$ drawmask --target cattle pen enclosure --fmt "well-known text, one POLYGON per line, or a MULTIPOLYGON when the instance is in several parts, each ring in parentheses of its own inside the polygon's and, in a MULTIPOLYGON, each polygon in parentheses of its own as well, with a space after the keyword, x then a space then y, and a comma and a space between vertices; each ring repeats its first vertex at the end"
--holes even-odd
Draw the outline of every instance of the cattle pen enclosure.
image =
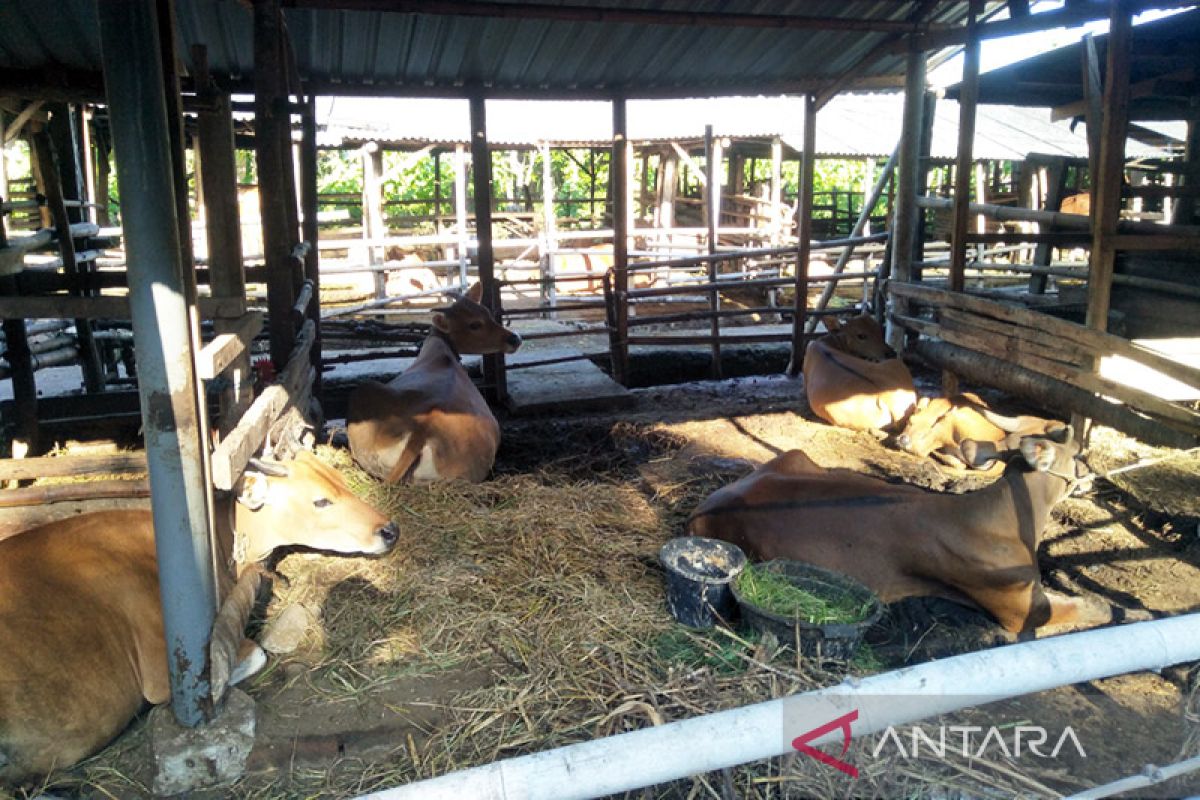
MULTIPOLYGON (((355 487, 400 523, 401 539, 392 555, 368 562, 298 552, 281 559, 269 616, 299 615, 314 622, 295 653, 280 656, 247 687, 260 708, 260 738, 245 779, 211 797, 346 797, 512 755, 652 725, 838 682, 847 673, 863 675, 1012 640, 983 614, 940 601, 914 600, 896 604, 869 636, 870 649, 850 664, 805 662, 744 630, 692 632, 672 622, 664 605, 657 549, 682 526, 697 501, 778 450, 799 446, 819 462, 953 492, 978 487, 990 477, 943 470, 856 433, 813 422, 795 381, 762 376, 635 390, 636 406, 619 415, 557 416, 508 421, 494 479, 484 484, 386 488, 357 471, 341 449, 322 449, 322 456, 346 471, 355 487)), ((1181 670, 1121 677, 1004 704, 956 722, 988 726, 1035 721, 1055 731, 1098 712, 1122 727, 1122 736, 1081 738, 1088 758, 1010 761, 994 744, 972 757, 871 757, 879 738, 856 743, 850 754, 862 770, 857 782, 799 755, 686 779, 655 790, 655 797, 721 797, 727 780, 738 798, 856 794, 922 796, 947 788, 972 796, 1054 796, 1127 774, 1132 763, 1165 763, 1194 751, 1196 738, 1195 675, 1181 670)), ((1148 448, 1108 429, 1098 430, 1089 459, 1097 471, 1169 454, 1171 460, 1119 475, 1059 507, 1041 560, 1054 586, 1100 597, 1136 616, 1192 609, 1200 600, 1196 456, 1148 448)), ((147 724, 141 722, 99 756, 51 779, 46 788, 87 797, 149 797, 147 724)), ((1195 792, 1195 784, 1182 784, 1167 793, 1195 792)))
POLYGON ((621 798, 1058 797, 1131 776, 1193 767, 1153 791, 1200 795, 1200 647, 1200 609, 1200 12, 1180 0, 1070 0, 1054 10, 1022 0, 703 0, 68 0, 0 2, 0 660, 0 797, 417 798, 478 768, 518 795, 523 766, 549 763, 541 800, 621 792, 621 798), (669 615, 659 548, 691 530, 741 544, 752 561, 781 556, 845 572, 889 602, 852 660, 809 658, 739 624, 687 630, 669 615), (705 118, 660 135, 644 132, 643 102, 690 110, 713 98, 760 100, 780 121, 705 118), (985 44, 1099 22, 1108 30, 985 75, 985 44), (880 686, 900 735, 867 707, 809 727, 785 715, 785 701, 837 695, 856 703, 880 686), (502 105, 514 101, 591 103, 600 123, 583 132, 531 111, 518 138, 505 138, 502 105), (374 102, 362 127, 340 132, 321 104, 352 95, 374 102), (422 99, 456 103, 457 127, 407 126, 422 99), (935 449, 917 459, 913 419, 945 405, 935 449), (960 83, 942 92, 930 73, 961 57, 960 83), (1054 754, 1021 749, 1033 730, 1054 754), (1060 622, 1105 629, 1057 636, 1060 622))

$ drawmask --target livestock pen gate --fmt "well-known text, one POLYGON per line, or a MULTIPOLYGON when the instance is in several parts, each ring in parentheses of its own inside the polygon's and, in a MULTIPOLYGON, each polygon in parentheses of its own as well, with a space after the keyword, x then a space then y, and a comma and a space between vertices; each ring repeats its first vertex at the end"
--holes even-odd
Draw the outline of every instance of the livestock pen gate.
MULTIPOLYGON (((501 287, 495 269, 486 101, 509 97, 597 99, 612 103, 613 258, 607 307, 615 372, 620 376, 630 342, 628 303, 644 291, 630 278, 654 265, 631 265, 628 99, 765 92, 803 95, 805 108, 796 243, 773 254, 795 261, 795 275, 769 279, 794 286, 791 333, 794 372, 800 368, 807 318, 817 112, 842 90, 907 85, 892 234, 891 320, 943 335, 951 319, 922 319, 910 311, 920 301, 971 311, 964 289, 970 148, 979 40, 1110 16, 1113 28, 1103 103, 1087 105, 1104 115, 1095 155, 1089 327, 1070 327, 1086 358, 1116 343, 1104 334, 1116 250, 1141 246, 1117 225, 1131 13, 1172 2, 1077 3, 1035 15, 1022 3, 866 1, 823 11, 795 1, 768 15, 750 0, 725 3, 716 11, 649 10, 639 2, 541 3, 452 0, 435 4, 332 0, 254 0, 252 7, 216 0, 68 0, 48 13, 34 0, 11 0, 0 7, 0 96, 19 99, 13 123, 19 129, 47 102, 84 104, 105 98, 121 193, 122 235, 127 255, 125 288, 103 289, 78 278, 92 258, 86 243, 74 253, 68 243, 100 232, 72 226, 68 202, 48 195, 62 263, 38 292, 24 292, 17 277, 5 280, 0 301, 20 425, 37 423, 30 349, 22 344, 25 318, 131 319, 138 360, 138 402, 144 429, 169 645, 174 713, 188 726, 212 717, 208 645, 214 614, 208 535, 212 488, 228 488, 284 407, 303 406, 321 364, 314 96, 327 94, 455 96, 469 100, 477 250, 473 258, 489 309, 499 314, 501 287), (949 296, 919 285, 917 174, 926 56, 963 45, 968 55, 953 212, 949 296), (229 95, 252 91, 271 361, 280 378, 249 406, 240 377, 229 382, 216 448, 211 448, 202 383, 229 369, 245 374, 247 346, 260 322, 246 307, 230 139, 229 95), (191 251, 182 118, 190 107, 196 117, 205 208, 210 224, 208 290, 201 298, 191 251), (299 182, 293 158, 292 117, 300 117, 299 182), (201 346, 199 317, 215 319, 213 339, 201 346)), ((710 297, 711 347, 720 348, 717 261, 748 255, 715 253, 716 231, 710 230, 703 278, 688 290, 710 297)), ((1136 408, 1155 416, 1152 427, 1194 437, 1194 412, 1170 402, 1170 413, 1138 394, 1136 408)), ((1196 371, 1126 343, 1125 352, 1197 386, 1196 371)), ((1152 247, 1195 248, 1195 226, 1181 223, 1152 238, 1152 247)), ((0 264, 23 264, 20 253, 48 242, 37 234, 5 246, 0 264)), ((485 358, 485 384, 504 395, 503 359, 485 358)), ((914 349, 935 359, 946 348, 920 341, 914 349)), ((1079 404, 1079 411, 1107 421, 1096 409, 1079 404)), ((942 359, 965 368, 971 359, 942 359)), ((1020 342, 1005 352, 1020 359, 1020 342)))

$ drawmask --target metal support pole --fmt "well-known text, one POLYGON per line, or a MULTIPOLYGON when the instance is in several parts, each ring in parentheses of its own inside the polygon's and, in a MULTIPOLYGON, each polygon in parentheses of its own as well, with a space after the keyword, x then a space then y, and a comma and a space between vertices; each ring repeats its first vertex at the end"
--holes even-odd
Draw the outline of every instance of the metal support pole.
MULTIPOLYGON (((486 100, 481 93, 473 93, 470 100, 471 146, 478 256, 479 278, 482 285, 484 304, 499 322, 501 316, 500 287, 494 275, 494 254, 492 234, 492 179, 491 156, 487 138, 486 121, 486 100)), ((503 354, 497 354, 483 356, 484 378, 490 398, 497 402, 504 402, 507 396, 503 354)))
POLYGON ((804 329, 807 310, 808 282, 808 264, 811 250, 814 174, 816 155, 816 130, 817 100, 816 95, 811 93, 805 96, 804 151, 800 176, 797 221, 798 238, 791 360, 788 367, 788 374, 792 377, 799 375, 802 369, 804 353, 804 329))
MULTIPOLYGON (((902 136, 895 185, 896 196, 891 243, 892 276, 896 281, 909 282, 913 273, 913 250, 917 232, 918 210, 916 203, 920 144, 926 77, 926 65, 924 53, 914 42, 910 47, 907 58, 902 136)), ((888 343, 897 350, 902 348, 904 341, 904 329, 888 324, 888 343)), ((902 314, 907 314, 907 301, 900 298, 889 298, 892 312, 902 314)))
POLYGON ((614 276, 613 289, 613 320, 618 328, 612 360, 614 378, 623 385, 628 385, 628 223, 629 219, 628 198, 628 167, 627 104, 623 97, 613 101, 612 146, 610 168, 614 234, 613 243, 614 252, 613 263, 614 276))
POLYGON ((207 644, 214 617, 215 599, 207 515, 208 477, 204 472, 203 431, 199 430, 193 347, 181 265, 163 77, 154 0, 107 0, 97 3, 105 84, 122 196, 124 231, 128 263, 131 314, 138 357, 139 387, 151 491, 174 714, 182 724, 192 727, 213 716, 209 693, 207 644))

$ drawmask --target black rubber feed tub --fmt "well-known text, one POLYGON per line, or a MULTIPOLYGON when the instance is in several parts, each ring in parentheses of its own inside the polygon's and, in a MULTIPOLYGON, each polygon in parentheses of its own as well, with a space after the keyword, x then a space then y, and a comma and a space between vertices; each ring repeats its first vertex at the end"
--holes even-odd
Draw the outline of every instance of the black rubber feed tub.
POLYGON ((681 537, 670 540, 661 549, 659 555, 666 572, 666 599, 669 612, 679 622, 694 628, 711 628, 719 619, 727 622, 731 620, 737 607, 729 584, 746 565, 746 556, 736 545, 720 540, 701 537, 681 537))
POLYGON ((805 563, 786 560, 775 560, 756 565, 760 569, 784 576, 794 585, 819 596, 850 595, 854 602, 870 606, 862 620, 851 623, 833 623, 819 624, 781 615, 762 608, 748 601, 739 590, 736 580, 732 586, 732 591, 739 605, 744 622, 760 632, 772 632, 781 643, 795 647, 805 656, 821 660, 849 660, 859 646, 863 633, 881 618, 883 606, 877 596, 861 583, 843 574, 805 563))

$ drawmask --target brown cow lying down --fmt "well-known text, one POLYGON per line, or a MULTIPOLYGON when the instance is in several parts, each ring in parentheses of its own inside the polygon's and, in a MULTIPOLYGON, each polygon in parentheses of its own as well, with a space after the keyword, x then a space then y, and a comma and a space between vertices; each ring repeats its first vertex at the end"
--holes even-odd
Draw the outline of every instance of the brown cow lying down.
POLYGON ((933 455, 951 466, 979 469, 1019 447, 1021 439, 1026 436, 1048 436, 1060 439, 1066 423, 1025 415, 1014 417, 1003 416, 991 410, 981 398, 971 393, 964 393, 951 398, 921 398, 900 434, 893 439, 896 446, 919 457, 933 455))
POLYGON ((1044 588, 1039 576, 1036 551, 1053 506, 1087 476, 1086 467, 1076 459, 1079 449, 1065 430, 1062 442, 1040 437, 1027 437, 1000 479, 984 489, 964 494, 937 493, 848 471, 822 469, 798 449, 787 452, 709 497, 694 513, 688 525, 691 534, 725 539, 738 545, 754 560, 782 558, 812 563, 853 576, 874 590, 886 603, 912 596, 937 596, 983 607, 1011 632, 1025 632, 1047 625, 1088 625, 1111 621, 1111 612, 1044 588))
POLYGON ((493 464, 500 440, 499 424, 459 360, 459 354, 514 353, 521 344, 520 336, 496 323, 487 309, 480 305, 481 285, 477 283, 450 307, 434 313, 432 332, 423 343, 418 357, 409 368, 386 385, 375 382, 362 383, 349 396, 347 418, 347 432, 352 455, 362 468, 377 478, 391 483, 462 479, 475 482, 485 480, 493 464))
POLYGON ((810 407, 819 417, 836 426, 860 430, 882 431, 900 423, 917 402, 911 373, 884 340, 882 329, 872 316, 861 315, 840 326, 834 317, 827 318, 826 324, 832 332, 808 344, 803 365, 804 387, 810 407))
MULTIPOLYGON (((130 510, 96 512, 42 525, 0 542, 0 784, 28 780, 71 765, 105 747, 148 704, 161 704, 171 697, 151 512, 130 510)), ((298 545, 350 554, 382 554, 396 544, 397 525, 350 493, 339 473, 303 451, 295 461, 269 465, 270 473, 246 471, 237 496, 217 499, 216 516, 219 541, 226 554, 234 552, 234 532, 248 562, 266 558, 276 546, 298 545)), ((232 574, 218 576, 226 593, 232 585, 232 574)))

